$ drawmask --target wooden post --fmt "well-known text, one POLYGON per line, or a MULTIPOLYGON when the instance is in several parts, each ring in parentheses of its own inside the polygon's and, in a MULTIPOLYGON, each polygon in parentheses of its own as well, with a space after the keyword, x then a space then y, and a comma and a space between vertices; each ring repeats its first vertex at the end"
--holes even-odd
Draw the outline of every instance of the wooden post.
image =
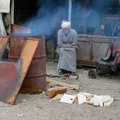
POLYGON ((11 3, 11 24, 14 24, 14 0, 12 0, 11 3))
POLYGON ((0 36, 7 36, 5 28, 2 17, 2 14, 0 12, 0 36))

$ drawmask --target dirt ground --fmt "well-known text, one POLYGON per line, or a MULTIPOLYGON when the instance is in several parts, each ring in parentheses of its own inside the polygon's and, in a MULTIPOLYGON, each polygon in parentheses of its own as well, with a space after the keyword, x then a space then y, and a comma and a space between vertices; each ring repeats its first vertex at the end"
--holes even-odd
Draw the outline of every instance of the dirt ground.
MULTIPOLYGON (((99 77, 98 75, 96 79, 89 79, 87 73, 88 75, 88 71, 90 68, 83 67, 79 69, 77 69, 77 74, 79 75, 79 79, 77 81, 73 78, 68 79, 56 78, 46 78, 49 79, 57 80, 59 81, 75 85, 80 85, 80 89, 79 92, 86 92, 98 95, 110 95, 113 99, 114 97, 114 102, 110 105, 112 106, 104 107, 94 107, 93 105, 85 104, 80 105, 77 103, 70 104, 62 103, 58 101, 54 101, 50 102, 51 98, 48 97, 46 93, 30 95, 28 94, 18 94, 18 96, 14 105, 13 106, 0 102, 0 120, 120 120, 120 76, 119 74, 115 76, 109 77, 99 77)), ((48 75, 49 74, 58 74, 56 70, 57 66, 57 64, 52 61, 47 63, 46 67, 48 75)), ((68 89, 66 93, 72 95, 78 93, 77 91, 68 89)))

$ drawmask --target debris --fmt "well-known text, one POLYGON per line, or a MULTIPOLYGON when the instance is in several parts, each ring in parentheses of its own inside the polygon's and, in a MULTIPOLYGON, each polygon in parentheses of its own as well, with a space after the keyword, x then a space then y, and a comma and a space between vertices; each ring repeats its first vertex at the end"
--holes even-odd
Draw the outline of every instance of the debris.
POLYGON ((112 98, 108 95, 102 95, 102 99, 104 104, 104 106, 110 106, 111 103, 113 103, 113 98, 112 98))
POLYGON ((94 95, 94 99, 93 104, 94 106, 98 106, 103 107, 103 105, 102 96, 100 96, 94 95))
POLYGON ((48 82, 46 82, 46 86, 50 88, 52 88, 56 86, 56 84, 48 82))
POLYGON ((7 37, 3 36, 5 37, 0 36, 0 60, 1 60, 4 54, 4 52, 8 43, 9 39, 9 37, 5 36, 7 37))
POLYGON ((60 100, 62 98, 63 94, 58 94, 52 99, 51 100, 51 101, 60 100))
POLYGON ((75 97, 77 98, 73 101, 76 103, 78 103, 78 96, 75 97))
POLYGON ((0 61, 0 67, 1 65, 0 70, 1 71, 0 78, 0 101, 13 105, 17 96, 21 86, 25 77, 31 62, 34 54, 39 42, 38 39, 30 39, 26 40, 26 41, 20 57, 17 63, 4 61, 0 61), (29 49, 30 47, 31 51, 29 49), (3 91, 4 89, 4 93, 3 91))
POLYGON ((19 114, 18 113, 18 117, 22 117, 23 115, 23 113, 19 114))
POLYGON ((78 85, 73 85, 61 82, 54 80, 48 80, 48 79, 45 81, 50 82, 51 82, 60 86, 72 88, 78 91, 80 88, 80 86, 78 85))
POLYGON ((81 93, 78 93, 78 103, 81 104, 85 102, 86 101, 86 97, 83 93, 79 92, 81 93))
POLYGON ((65 94, 64 94, 60 100, 60 102, 62 102, 72 104, 76 98, 76 96, 65 94))
POLYGON ((54 97, 58 94, 62 94, 66 92, 67 90, 67 88, 65 87, 56 87, 58 88, 54 88, 48 89, 49 93, 49 95, 48 93, 49 97, 53 98, 54 97))
POLYGON ((82 103, 80 104, 85 103, 91 104, 98 107, 99 105, 101 107, 106 106, 110 106, 111 103, 113 103, 113 98, 112 98, 108 95, 99 95, 101 96, 91 94, 89 93, 83 92, 82 94, 81 91, 78 95, 78 99, 79 103, 82 103), (86 100, 85 102, 85 98, 86 96, 86 100))
POLYGON ((52 74, 48 74, 45 76, 53 78, 54 77, 58 77, 58 78, 62 77, 64 79, 69 78, 70 80, 71 76, 75 76, 76 78, 75 77, 76 81, 79 77, 79 75, 75 74, 69 74, 57 75, 52 74))
POLYGON ((22 99, 21 102, 26 102, 27 100, 26 99, 22 99))

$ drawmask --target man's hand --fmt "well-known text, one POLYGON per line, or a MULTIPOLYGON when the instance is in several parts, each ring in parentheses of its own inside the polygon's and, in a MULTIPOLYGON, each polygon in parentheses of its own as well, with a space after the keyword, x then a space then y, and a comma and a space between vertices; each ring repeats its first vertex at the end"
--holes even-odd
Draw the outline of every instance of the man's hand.
POLYGON ((78 48, 78 46, 76 45, 72 45, 71 48, 79 49, 78 48))

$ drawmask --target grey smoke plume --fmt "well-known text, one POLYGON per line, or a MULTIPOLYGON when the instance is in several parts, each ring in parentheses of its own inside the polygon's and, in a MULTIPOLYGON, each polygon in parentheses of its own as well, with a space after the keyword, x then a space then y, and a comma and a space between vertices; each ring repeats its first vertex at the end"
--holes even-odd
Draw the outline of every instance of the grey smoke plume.
MULTIPOLYGON (((67 20, 68 18, 68 0, 39 0, 40 4, 40 7, 37 12, 35 16, 34 16, 26 22, 25 22, 24 26, 28 27, 32 29, 32 34, 38 35, 43 34, 50 36, 57 33, 56 32, 62 27, 60 27, 62 20, 67 20)), ((79 34, 80 29, 86 25, 88 27, 96 27, 100 28, 100 26, 102 23, 103 17, 102 19, 101 12, 107 8, 110 8, 118 5, 120 4, 118 2, 120 1, 116 2, 109 0, 89 0, 88 2, 85 0, 72 0, 72 28, 76 29, 79 34)), ((117 14, 119 11, 116 10, 114 14, 117 14)))
POLYGON ((26 22, 25 22, 24 26, 28 27, 32 29, 32 34, 33 34, 37 35, 44 34, 49 36, 54 34, 56 30, 57 31, 59 28, 60 30, 60 25, 62 20, 65 19, 67 19, 68 6, 68 2, 67 1, 65 2, 66 1, 57 2, 57 3, 53 1, 53 2, 48 0, 47 1, 42 3, 42 4, 37 12, 37 14, 26 22))

